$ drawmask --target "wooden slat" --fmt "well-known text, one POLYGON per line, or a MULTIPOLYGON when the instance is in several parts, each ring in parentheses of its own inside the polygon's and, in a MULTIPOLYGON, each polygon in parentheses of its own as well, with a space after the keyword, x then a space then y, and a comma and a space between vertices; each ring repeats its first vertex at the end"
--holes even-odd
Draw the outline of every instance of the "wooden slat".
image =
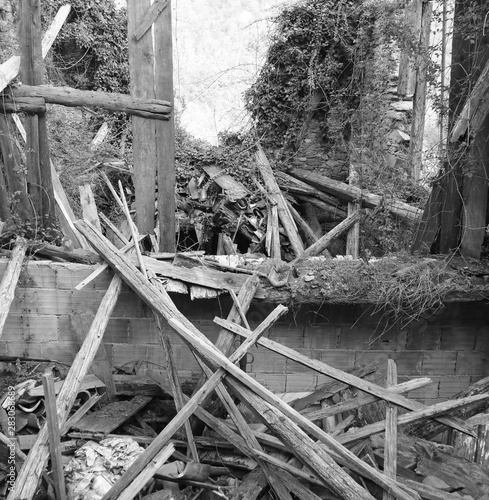
POLYGON ((15 297, 15 291, 22 268, 23 261, 27 250, 27 242, 20 237, 17 237, 15 245, 10 257, 9 263, 0 284, 0 338, 1 338, 10 307, 15 297))

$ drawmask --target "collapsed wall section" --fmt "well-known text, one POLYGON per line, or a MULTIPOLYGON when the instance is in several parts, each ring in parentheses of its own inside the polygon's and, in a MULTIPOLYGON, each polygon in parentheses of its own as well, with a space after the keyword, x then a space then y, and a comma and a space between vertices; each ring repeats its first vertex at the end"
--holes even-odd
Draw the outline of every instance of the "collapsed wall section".
MULTIPOLYGON (((387 331, 380 327, 382 312, 374 313, 374 306, 352 304, 313 306, 303 306, 292 310, 273 326, 268 335, 270 339, 343 370, 377 361, 383 372, 390 357, 397 362, 400 381, 422 376, 431 378, 434 383, 407 395, 430 404, 450 397, 489 373, 489 309, 480 302, 451 303, 440 312, 422 321, 412 322, 404 328, 393 328, 387 331)), ((73 360, 79 346, 78 339, 86 334, 113 274, 108 270, 79 292, 74 288, 94 270, 96 266, 38 261, 32 261, 24 266, 0 343, 0 355, 53 359, 67 363, 73 360)), ((147 367, 166 373, 163 350, 160 346, 152 311, 129 288, 124 287, 105 333, 104 340, 110 364, 130 371, 136 365, 141 373, 147 367)), ((300 392, 312 390, 327 381, 326 377, 261 347, 253 347, 248 357, 247 371, 266 387, 276 392, 300 392)), ((223 294, 219 299, 190 301, 187 295, 173 295, 176 305, 187 318, 212 341, 216 340, 219 328, 213 321, 215 316, 226 317, 231 305, 229 297, 223 294)), ((182 380, 194 381, 200 372, 194 357, 175 332, 169 329, 178 369, 182 380)), ((264 301, 254 301, 247 316, 251 327, 257 326, 275 307, 264 301)), ((0 280, 8 263, 0 260, 0 280)))

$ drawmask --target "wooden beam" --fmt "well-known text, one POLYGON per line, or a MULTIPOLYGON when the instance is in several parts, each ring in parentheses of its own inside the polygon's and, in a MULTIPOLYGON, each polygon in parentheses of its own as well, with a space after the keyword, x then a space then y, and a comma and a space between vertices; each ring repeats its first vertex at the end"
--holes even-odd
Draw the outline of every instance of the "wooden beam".
POLYGON ((0 338, 1 338, 10 307, 14 299, 16 288, 22 267, 23 262, 27 249, 27 242, 20 237, 17 237, 15 245, 10 257, 8 265, 0 284, 0 338))
POLYGON ((168 120, 172 109, 170 102, 151 98, 139 98, 117 93, 110 93, 99 91, 88 91, 80 90, 69 87, 52 87, 45 85, 36 86, 25 84, 24 85, 12 87, 11 93, 14 99, 21 98, 40 98, 44 99, 46 103, 57 104, 72 107, 99 107, 113 112, 130 114, 135 116, 157 120, 168 120))
POLYGON ((362 210, 355 211, 343 221, 336 226, 330 231, 319 239, 315 243, 304 250, 303 253, 297 256, 292 263, 293 264, 299 261, 299 260, 318 255, 324 251, 331 244, 361 219, 362 214, 362 210))
POLYGON ((0 106, 0 113, 6 114, 9 113, 26 113, 30 114, 41 113, 46 113, 46 103, 44 99, 36 97, 21 97, 14 99, 7 97, 3 97, 0 106))
MULTIPOLYGON (((155 225, 156 174, 157 170, 156 122, 133 115, 132 120, 134 180, 135 194, 136 224, 139 232, 143 234, 153 234, 155 225)), ((134 33, 147 12, 151 7, 151 0, 140 0, 127 3, 128 20, 129 59, 130 77, 130 90, 132 98, 156 99, 154 66, 156 60, 153 45, 153 34, 151 30, 147 31, 140 39, 136 40, 134 33)))
POLYGON ((67 499, 61 450, 60 435, 60 430, 57 416, 56 405, 56 398, 54 388, 54 380, 52 371, 43 374, 42 381, 44 389, 44 398, 46 410, 46 419, 49 436, 49 445, 51 461, 51 468, 54 481, 54 487, 56 495, 56 500, 65 500, 67 499))
MULTIPOLYGON (((448 413, 452 410, 483 401, 489 400, 489 394, 478 394, 480 395, 469 396, 464 398, 449 400, 429 406, 423 406, 423 408, 402 415, 398 417, 398 425, 400 426, 415 422, 419 420, 438 416, 444 413, 448 413)), ((338 441, 343 444, 348 444, 384 431, 386 427, 386 421, 382 420, 365 426, 354 432, 349 432, 338 437, 338 441)))
POLYGON ((258 146, 258 149, 256 153, 256 162, 261 174, 268 192, 276 203, 279 217, 291 244, 293 251, 297 257, 299 255, 305 250, 301 239, 298 233, 297 227, 290 213, 285 200, 279 186, 278 185, 269 162, 261 146, 258 146))
MULTIPOLYGON (((49 234, 55 226, 55 207, 53 187, 51 177, 51 169, 48 138, 46 116, 45 112, 27 116, 25 125, 27 134, 26 149, 26 159, 28 190, 34 208, 35 214, 44 230, 49 234)), ((42 85, 44 76, 43 61, 41 45, 41 9, 40 0, 21 0, 20 19, 20 39, 19 43, 21 55, 21 80, 27 85, 42 85)))
MULTIPOLYGON (((262 338, 257 342, 262 346, 272 351, 283 355, 289 359, 297 362, 324 375, 345 383, 363 391, 404 408, 412 410, 424 409, 425 405, 414 400, 409 399, 372 383, 350 374, 337 369, 320 361, 308 357, 292 349, 267 338, 262 338)), ((249 336, 249 332, 240 326, 220 318, 215 318, 214 322, 245 338, 249 336)), ((466 427, 445 417, 437 417, 444 420, 444 424, 474 437, 473 432, 466 427)))
MULTIPOLYGON (((167 122, 160 122, 156 124, 156 134, 158 139, 156 145, 158 197, 157 196, 158 215, 159 251, 174 252, 176 247, 175 222, 176 203, 175 194, 176 177, 175 164, 175 128, 174 117, 173 113, 167 122)), ((154 24, 154 37, 155 53, 158 63, 155 68, 155 86, 156 98, 167 98, 173 107, 174 92, 173 83, 173 52, 172 21, 172 2, 169 0, 168 5, 158 17, 154 24)))
POLYGON ((374 208, 381 203, 391 212, 403 219, 410 221, 418 220, 422 213, 421 210, 408 204, 396 199, 385 199, 380 196, 327 177, 313 172, 304 172, 294 167, 290 172, 293 176, 312 184, 347 201, 360 201, 362 205, 368 208, 374 208))
MULTIPOLYGON (((120 292, 122 282, 118 276, 114 276, 108 289, 100 305, 94 320, 81 348, 77 354, 58 396, 57 409, 59 424, 61 429, 68 417, 82 381, 89 369, 103 338, 103 334, 120 292)), ((47 446, 49 435, 45 424, 40 431, 36 442, 19 473, 14 486, 10 491, 7 500, 31 500, 37 488, 39 479, 44 469, 48 456, 48 450, 47 446)))
MULTIPOLYGON (((384 458, 384 474, 395 480, 397 476, 397 427, 398 423, 397 419, 398 415, 398 411, 396 407, 387 403, 386 414, 385 445, 384 458)), ((397 384, 397 367, 393 359, 388 359, 387 372, 387 388, 390 389, 397 384)), ((385 491, 383 495, 383 500, 393 500, 393 497, 385 491)))

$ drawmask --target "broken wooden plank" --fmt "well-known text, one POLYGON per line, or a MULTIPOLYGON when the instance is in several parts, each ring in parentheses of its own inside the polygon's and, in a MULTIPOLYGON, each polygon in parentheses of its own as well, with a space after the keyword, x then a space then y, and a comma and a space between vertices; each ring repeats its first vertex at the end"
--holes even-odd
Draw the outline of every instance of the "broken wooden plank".
POLYGON ((289 211, 284 197, 276 181, 270 164, 262 148, 259 145, 256 154, 256 162, 264 181, 266 187, 269 193, 276 203, 277 203, 278 215, 288 237, 295 255, 298 255, 302 253, 304 249, 302 241, 298 233, 297 227, 289 211))
POLYGON ((140 491, 146 486, 148 482, 157 472, 174 452, 175 449, 173 444, 169 444, 156 455, 149 466, 137 476, 131 484, 122 492, 118 498, 120 500, 132 500, 139 495, 140 491))
POLYGON ((468 128, 468 135, 472 136, 478 133, 489 111, 489 61, 487 61, 481 73, 470 94, 466 100, 464 106, 457 119, 450 135, 450 142, 453 143, 459 140, 465 134, 468 128))
POLYGON ((0 338, 1 338, 6 321, 10 308, 15 296, 15 292, 16 288, 22 268, 24 258, 28 247, 26 241, 18 235, 15 245, 11 254, 9 262, 0 284, 0 338))
POLYGON ((368 208, 374 208, 381 203, 391 212, 403 219, 410 221, 418 220, 422 214, 421 210, 408 204, 396 199, 386 199, 380 196, 327 177, 313 172, 304 172, 294 167, 290 172, 293 176, 312 184, 318 186, 322 189, 339 197, 347 201, 360 201, 362 205, 368 208))
POLYGON ((297 262, 301 259, 303 259, 320 254, 339 237, 348 230, 361 219, 362 214, 362 210, 354 211, 354 212, 325 235, 318 239, 315 243, 304 250, 303 253, 297 256, 292 263, 293 264, 297 262))
MULTIPOLYGON (((42 57, 46 56, 69 14, 71 9, 71 5, 65 5, 60 8, 43 37, 41 50, 42 52, 42 57)), ((4 63, 0 65, 0 92, 4 90, 18 75, 20 70, 20 56, 13 56, 4 63)))
MULTIPOLYGON (((405 429, 406 433, 421 438, 428 439, 432 439, 446 429, 439 421, 432 420, 412 425, 405 429)), ((473 395, 488 393, 489 391, 489 377, 486 377, 472 384, 466 389, 455 395, 450 399, 456 399, 473 395)), ((469 408, 462 410, 457 410, 452 412, 452 416, 467 419, 477 414, 486 410, 487 404, 483 400, 476 404, 475 404, 469 408)))
MULTIPOLYGON (((361 396, 355 397, 328 407, 322 408, 317 410, 305 411, 301 411, 302 415, 311 420, 314 421, 343 413, 349 411, 356 410, 365 405, 379 401, 379 398, 371 395, 363 395, 361 396)), ((401 384, 396 385, 389 388, 390 391, 395 393, 404 394, 428 385, 432 384, 432 380, 428 378, 419 378, 410 380, 401 384)))
POLYGON ((161 120, 169 120, 171 112, 171 104, 167 101, 156 99, 146 99, 133 97, 123 94, 98 91, 92 91, 80 90, 69 87, 52 87, 45 85, 37 86, 27 85, 13 86, 11 91, 14 98, 19 97, 41 97, 48 103, 62 105, 70 107, 98 107, 112 112, 121 113, 125 113, 148 119, 161 120))
POLYGON ((107 434, 115 430, 150 402, 153 397, 143 396, 137 396, 132 399, 127 401, 118 401, 107 404, 99 410, 86 415, 72 426, 79 431, 84 431, 99 432, 103 434, 107 434))
MULTIPOLYGON (((67 419, 79 389, 81 381, 87 373, 93 359, 102 340, 104 331, 121 289, 121 279, 115 275, 100 305, 95 318, 81 348, 77 354, 59 394, 57 402, 59 424, 61 428, 67 419)), ((33 447, 19 473, 16 481, 8 496, 8 500, 31 500, 37 488, 38 482, 48 458, 47 442, 48 438, 47 428, 44 424, 39 433, 35 446, 33 447)))
MULTIPOLYGON (((414 410, 425 408, 423 404, 392 392, 373 383, 364 380, 330 366, 318 360, 312 359, 292 349, 267 338, 262 338, 257 342, 264 347, 282 355, 307 367, 335 379, 346 383, 356 388, 407 409, 414 410)), ((214 322, 223 327, 228 329, 233 332, 246 338, 250 334, 247 330, 240 326, 220 318, 215 318, 214 322)), ((439 421, 441 418, 444 424, 469 435, 474 436, 473 432, 465 426, 446 417, 438 417, 439 421)))
MULTIPOLYGON (((398 415, 398 411, 396 407, 388 403, 386 410, 385 448, 384 455, 384 474, 393 479, 396 479, 397 475, 397 427, 398 423, 397 419, 398 415)), ((393 359, 388 359, 387 372, 387 388, 390 388, 397 384, 397 367, 393 359)), ((383 495, 383 500, 393 500, 393 497, 385 491, 383 495)))
POLYGON ((68 419, 67 419, 65 423, 60 430, 61 437, 62 436, 66 435, 75 424, 103 397, 103 394, 95 394, 88 399, 81 407, 77 409, 75 413, 68 419))
POLYGON ((93 225, 101 232, 102 230, 99 218, 94 196, 90 184, 79 185, 80 202, 82 210, 83 216, 88 221, 93 225))
MULTIPOLYGON (((404 414, 398 417, 398 426, 409 424, 418 420, 440 415, 461 407, 482 401, 487 401, 489 398, 489 394, 478 394, 480 395, 471 396, 454 400, 450 400, 404 414)), ((353 432, 350 432, 339 437, 338 441, 344 444, 354 442, 385 430, 386 421, 382 421, 367 425, 353 432)))
POLYGON ((213 165, 204 166, 199 167, 209 175, 210 179, 216 183, 225 193, 230 202, 235 202, 250 195, 249 190, 245 188, 242 184, 235 179, 229 174, 224 171, 221 167, 213 165))
POLYGON ((56 403, 56 398, 54 388, 54 381, 52 371, 43 374, 42 381, 45 394, 44 398, 46 410, 46 419, 49 436, 49 445, 51 461, 51 469, 54 482, 54 487, 57 500, 67 500, 61 451, 60 434, 60 430, 57 416, 56 403))

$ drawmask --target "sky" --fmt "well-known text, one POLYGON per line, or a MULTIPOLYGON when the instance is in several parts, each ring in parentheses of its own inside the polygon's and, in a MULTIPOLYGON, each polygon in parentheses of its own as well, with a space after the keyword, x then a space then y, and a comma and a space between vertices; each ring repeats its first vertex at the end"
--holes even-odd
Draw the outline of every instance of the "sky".
MULTIPOLYGON (((244 108, 243 93, 253 83, 260 68, 268 45, 268 36, 272 17, 279 12, 278 7, 294 2, 289 0, 172 0, 174 71, 174 90, 176 114, 182 126, 196 137, 217 145, 218 133, 240 129, 247 124, 247 116, 244 108)), ((115 0, 116 4, 124 5, 126 0, 115 0)))

